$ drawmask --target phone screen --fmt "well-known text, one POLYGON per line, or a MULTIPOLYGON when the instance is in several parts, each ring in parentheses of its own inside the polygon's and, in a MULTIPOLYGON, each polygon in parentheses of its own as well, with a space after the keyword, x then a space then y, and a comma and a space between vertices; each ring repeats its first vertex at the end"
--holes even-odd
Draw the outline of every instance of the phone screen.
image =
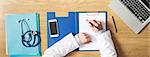
POLYGON ((57 27, 57 23, 55 22, 49 22, 50 27, 49 25, 51 34, 52 35, 58 34, 57 27))

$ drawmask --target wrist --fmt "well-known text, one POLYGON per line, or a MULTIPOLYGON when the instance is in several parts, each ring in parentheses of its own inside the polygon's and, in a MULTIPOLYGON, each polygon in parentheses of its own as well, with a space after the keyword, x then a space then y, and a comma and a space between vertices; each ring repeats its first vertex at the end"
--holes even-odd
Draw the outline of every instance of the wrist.
POLYGON ((79 46, 83 45, 84 44, 80 41, 79 36, 77 33, 75 36, 75 39, 79 46))

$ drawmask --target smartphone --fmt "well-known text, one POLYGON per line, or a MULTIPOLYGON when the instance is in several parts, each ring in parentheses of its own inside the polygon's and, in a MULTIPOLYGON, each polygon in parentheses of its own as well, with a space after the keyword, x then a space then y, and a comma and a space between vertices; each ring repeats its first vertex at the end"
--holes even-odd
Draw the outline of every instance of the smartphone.
POLYGON ((50 37, 58 37, 59 36, 58 27, 58 23, 56 19, 50 19, 52 20, 48 20, 49 27, 50 37))

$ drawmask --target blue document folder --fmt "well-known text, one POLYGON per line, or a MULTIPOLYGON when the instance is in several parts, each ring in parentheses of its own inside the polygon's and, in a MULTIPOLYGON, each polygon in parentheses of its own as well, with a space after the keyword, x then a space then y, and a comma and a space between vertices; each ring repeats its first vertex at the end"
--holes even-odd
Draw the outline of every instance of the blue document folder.
MULTIPOLYGON (((21 25, 19 22, 19 20, 25 19, 29 19, 30 20, 26 21, 28 24, 31 30, 36 31, 40 31, 39 15, 38 13, 32 13, 30 14, 11 14, 7 15, 5 20, 6 22, 5 21, 6 35, 6 43, 8 55, 13 56, 40 56, 41 52, 40 54, 41 50, 40 52, 41 48, 40 50, 40 44, 34 47, 25 47, 22 43, 22 36, 21 38, 22 32, 21 25)), ((28 28, 23 27, 23 29, 25 32, 28 28)), ((22 26, 26 26, 27 25, 22 25, 22 26)))
MULTIPOLYGON (((97 13, 101 15, 97 17, 93 16, 95 17, 92 18, 100 18, 98 19, 99 21, 101 17, 102 19, 106 19, 104 20, 105 22, 104 21, 105 24, 104 29, 105 27, 104 31, 106 31, 107 27, 106 29, 107 25, 107 12, 105 11, 97 11, 99 12, 68 12, 68 16, 66 17, 57 17, 55 16, 55 12, 47 12, 47 31, 48 43, 48 47, 52 46, 54 44, 60 40, 65 36, 69 34, 69 33, 73 33, 73 35, 77 35, 75 34, 79 33, 80 29, 79 31, 79 22, 80 22, 82 21, 78 18, 81 17, 79 18, 83 17, 78 15, 80 15, 80 13, 84 13, 93 14, 94 13, 95 16, 95 13, 96 13, 97 16, 97 13), (58 30, 59 36, 57 37, 51 37, 50 34, 50 28, 48 22, 48 21, 52 19, 56 19, 58 22, 58 30)), ((90 49, 93 50, 97 50, 95 49, 90 49)), ((87 18, 89 18, 88 16, 87 18)))
POLYGON ((48 42, 48 47, 52 46, 53 44, 60 40, 65 36, 70 33, 73 33, 75 35, 77 32, 78 34, 78 25, 77 27, 78 23, 75 21, 78 21, 78 18, 76 18, 77 16, 76 17, 77 13, 78 12, 70 12, 68 13, 68 17, 57 17, 55 16, 55 12, 47 12, 47 28, 48 34, 47 32, 48 42), (51 37, 50 34, 50 27, 48 25, 48 20, 52 20, 50 19, 56 19, 58 23, 58 27, 59 37, 51 37))

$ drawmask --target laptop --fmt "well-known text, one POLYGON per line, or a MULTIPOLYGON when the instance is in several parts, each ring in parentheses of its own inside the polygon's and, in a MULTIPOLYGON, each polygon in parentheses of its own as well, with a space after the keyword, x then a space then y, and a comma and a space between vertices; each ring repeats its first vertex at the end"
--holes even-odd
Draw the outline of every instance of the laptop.
POLYGON ((139 33, 149 22, 150 24, 150 0, 112 0, 112 3, 108 6, 124 21, 122 22, 126 23, 129 27, 130 28, 136 33, 139 33))

